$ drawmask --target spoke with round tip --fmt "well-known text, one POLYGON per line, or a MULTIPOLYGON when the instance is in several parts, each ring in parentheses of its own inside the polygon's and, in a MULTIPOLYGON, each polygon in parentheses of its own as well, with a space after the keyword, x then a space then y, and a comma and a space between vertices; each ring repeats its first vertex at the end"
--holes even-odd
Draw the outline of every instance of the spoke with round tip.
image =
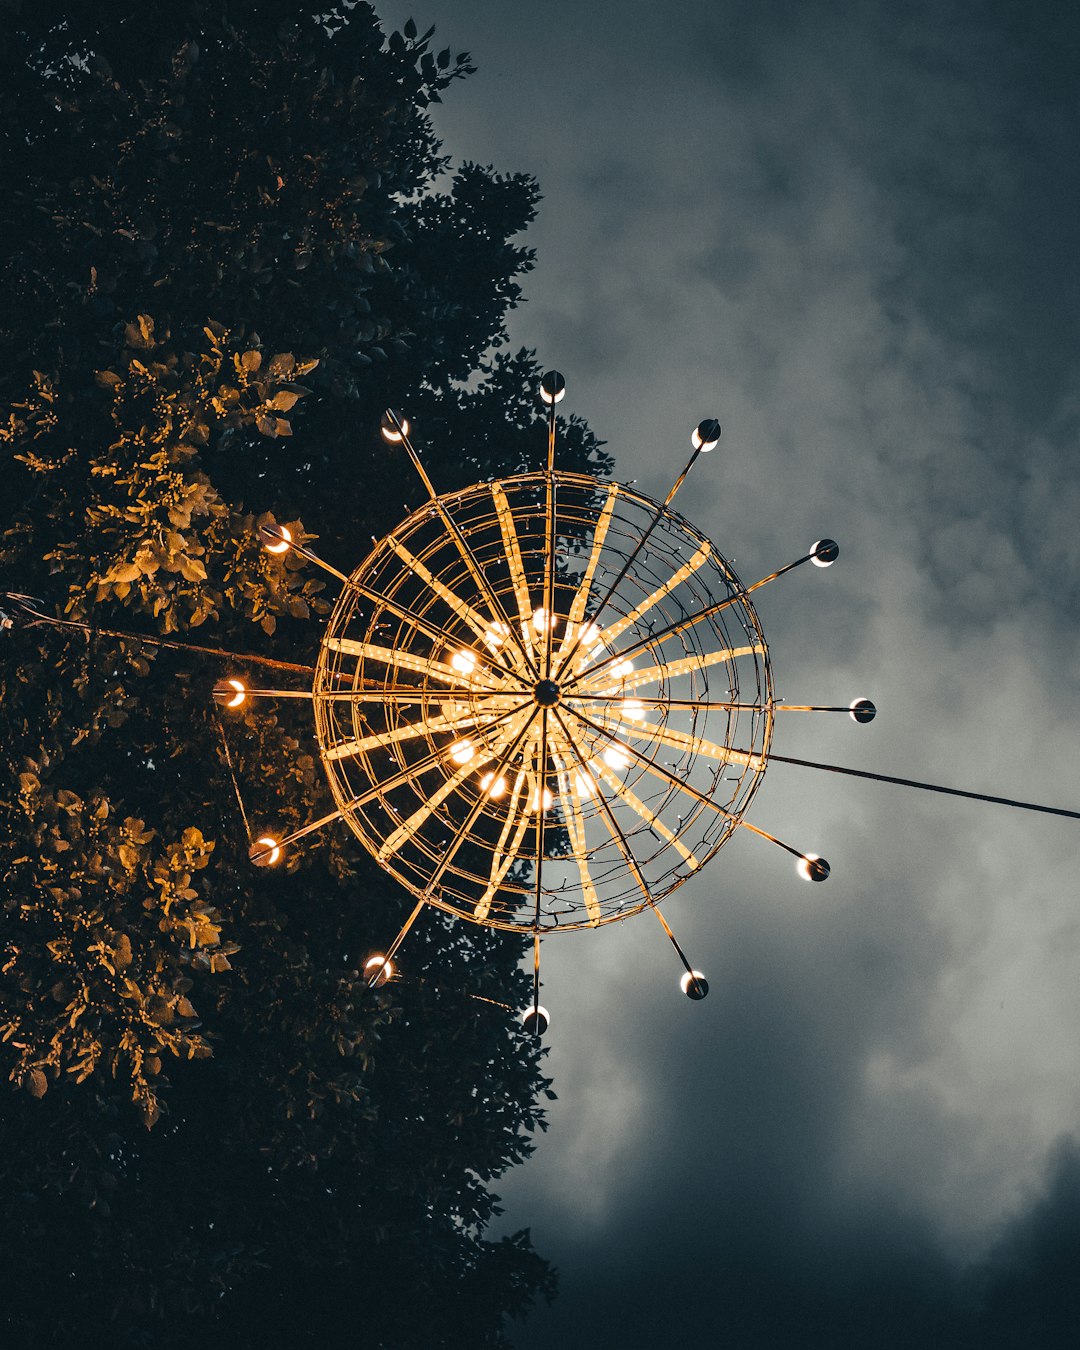
POLYGON ((910 787, 925 791, 971 799, 1004 806, 1074 819, 1080 819, 1080 811, 1047 806, 985 794, 865 771, 782 756, 769 752, 768 762, 773 761, 886 783, 910 787))
MULTIPOLYGON (((660 522, 702 451, 700 447, 695 447, 692 456, 668 493, 663 503, 658 505, 650 522, 613 581, 608 588, 596 611, 597 614, 601 613, 615 594, 637 558, 646 546, 652 534, 660 522)), ((562 663, 560 671, 568 667, 579 649, 582 640, 580 634, 562 663)))
MULTIPOLYGON (((545 558, 544 563, 545 578, 544 585, 544 629, 543 636, 544 656, 543 671, 545 680, 550 680, 552 672, 552 654, 554 627, 555 540, 556 530, 556 490, 554 478, 554 465, 556 430, 555 402, 551 402, 548 412, 548 450, 545 480, 546 496, 545 558)), ((546 729, 547 721, 546 716, 543 720, 546 729)))
POLYGON ((666 781, 701 804, 732 823, 770 841, 800 859, 809 863, 813 861, 808 855, 747 821, 742 817, 728 810, 712 799, 649 758, 624 741, 610 733, 579 711, 569 709, 575 717, 603 736, 654 775, 666 781))
POLYGON ((723 599, 712 603, 701 610, 676 621, 608 657, 587 672, 591 676, 618 662, 634 656, 654 644, 687 631, 696 625, 711 618, 755 591, 816 557, 816 553, 812 551, 747 587, 741 588, 723 599))
POLYGON ((255 862, 259 862, 268 857, 276 848, 283 850, 294 843, 336 821, 343 817, 343 808, 338 808, 332 812, 303 826, 292 832, 280 840, 275 840, 274 844, 252 854, 250 859, 255 862))
MULTIPOLYGON (((798 708, 788 705, 764 702, 752 703, 733 701, 710 701, 706 699, 681 699, 635 694, 633 700, 644 708, 664 710, 673 709, 696 711, 742 711, 759 712, 784 710, 793 711, 839 711, 842 709, 822 708, 798 708)), ((623 701, 621 694, 593 694, 572 692, 567 695, 567 701, 575 703, 618 704, 623 701)), ((842 711, 851 711, 845 707, 842 711)))
POLYGON ((405 938, 424 908, 426 903, 423 899, 416 904, 378 966, 374 970, 367 980, 367 987, 371 988, 383 975, 388 965, 396 954, 405 938))

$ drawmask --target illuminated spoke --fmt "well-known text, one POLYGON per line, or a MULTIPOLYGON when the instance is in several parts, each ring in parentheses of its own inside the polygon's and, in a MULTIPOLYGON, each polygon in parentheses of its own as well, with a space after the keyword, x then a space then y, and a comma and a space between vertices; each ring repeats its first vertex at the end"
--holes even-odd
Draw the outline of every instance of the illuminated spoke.
POLYGON ((565 661, 570 652, 571 644, 576 641, 579 627, 584 619, 595 573, 603 549, 619 490, 617 485, 613 484, 609 486, 607 498, 603 507, 594 532, 592 548, 581 582, 572 600, 566 622, 563 639, 555 659, 555 665, 558 676, 562 673, 565 661))
POLYGON ((711 554, 711 546, 706 542, 695 553, 690 560, 679 569, 664 583, 643 600, 622 618, 605 628, 597 637, 596 645, 609 647, 628 629, 702 566, 711 554))
POLYGON ((763 770, 765 761, 762 756, 718 744, 703 737, 693 736, 664 725, 642 724, 609 716, 604 719, 604 729, 610 730, 613 723, 625 734, 640 740, 646 740, 722 762, 740 765, 758 771, 763 770))
MULTIPOLYGON (((509 742, 518 728, 514 726, 513 733, 504 728, 504 734, 498 738, 493 746, 480 748, 460 767, 418 808, 396 829, 392 832, 380 847, 377 854, 378 861, 383 862, 396 853, 416 833, 451 794, 459 790, 470 776, 496 758, 509 742)), ((515 712, 512 717, 521 717, 520 712, 515 712)))
MULTIPOLYGON (((341 743, 325 750, 325 758, 332 761, 345 758, 374 749, 382 748, 421 736, 445 734, 475 726, 487 727, 491 719, 478 712, 472 715, 460 717, 439 716, 396 727, 391 731, 377 732, 363 738, 341 743)), ((520 711, 515 708, 501 711, 520 711)))
POLYGON ((532 633, 532 603, 525 574, 525 570, 513 515, 501 484, 495 481, 490 487, 503 541, 519 612, 520 628, 528 662, 534 671, 539 674, 535 661, 532 633))
POLYGON ((546 783, 548 764, 548 732, 549 710, 543 707, 541 721, 541 744, 535 796, 536 834, 535 891, 534 928, 538 931, 539 925, 542 887, 542 864, 544 852, 544 840, 546 820, 546 783))
MULTIPOLYGON (((597 798, 601 814, 613 841, 622 855, 627 867, 642 893, 644 899, 651 907, 653 903, 651 894, 642 874, 636 858, 603 793, 598 791, 597 798)), ((576 760, 583 774, 589 775, 589 766, 581 754, 562 717, 557 709, 553 709, 555 718, 563 734, 563 742, 570 750, 576 760)))
POLYGON ((549 731, 552 738, 552 754, 557 766, 557 778, 560 789, 560 800, 569 807, 565 815, 573 855, 577 865, 582 889, 582 898, 592 924, 599 924, 601 915, 597 893, 589 870, 586 828, 581 809, 581 797, 575 775, 569 768, 570 760, 561 741, 561 732, 557 726, 552 726, 549 731))
MULTIPOLYGON (((475 634, 481 641, 493 631, 493 626, 497 621, 494 616, 486 617, 465 601, 439 579, 403 545, 392 537, 389 540, 390 547, 413 573, 427 584, 475 634)), ((507 676, 515 677, 519 672, 501 666, 493 655, 487 659, 507 676)))
POLYGON ((462 684, 489 694, 497 693, 499 687, 490 681, 481 679, 482 666, 478 664, 473 671, 462 671, 432 658, 421 658, 410 653, 347 638, 327 637, 324 644, 327 648, 364 659, 372 660, 392 668, 408 671, 435 679, 449 685, 462 684))
MULTIPOLYGON (((503 705, 507 699, 533 703, 533 693, 525 690, 483 688, 479 689, 436 690, 418 686, 379 685, 372 688, 365 688, 319 691, 317 696, 320 701, 350 701, 362 703, 419 704, 436 702, 442 704, 449 700, 457 702, 477 702, 503 705)), ((261 691, 247 691, 254 694, 261 691)))
POLYGON ((657 682, 661 679, 671 680, 716 664, 752 654, 764 654, 765 648, 760 644, 750 644, 742 647, 723 649, 699 655, 693 655, 661 665, 654 665, 620 675, 615 683, 611 683, 612 671, 605 672, 608 683, 596 672, 592 672, 579 686, 575 684, 569 692, 569 697, 575 697, 578 691, 591 693, 616 692, 635 689, 646 684, 657 682))
POLYGON ((487 918, 495 894, 518 854, 529 822, 526 807, 529 799, 531 755, 516 777, 506 818, 493 854, 487 887, 474 908, 474 917, 479 920, 487 918))

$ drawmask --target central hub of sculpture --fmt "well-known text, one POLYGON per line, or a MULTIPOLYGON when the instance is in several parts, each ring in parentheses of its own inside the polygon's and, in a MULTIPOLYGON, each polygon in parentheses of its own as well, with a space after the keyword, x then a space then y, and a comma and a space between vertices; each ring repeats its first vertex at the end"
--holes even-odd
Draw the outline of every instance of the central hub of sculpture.
POLYGON ((561 688, 554 680, 546 679, 538 682, 535 686, 533 695, 535 703, 543 708, 550 708, 559 704, 561 697, 561 688))

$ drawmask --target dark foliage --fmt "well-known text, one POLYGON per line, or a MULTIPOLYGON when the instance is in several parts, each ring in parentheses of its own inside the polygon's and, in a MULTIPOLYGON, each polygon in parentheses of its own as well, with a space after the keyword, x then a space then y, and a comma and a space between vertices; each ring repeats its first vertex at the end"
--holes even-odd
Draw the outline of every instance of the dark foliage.
MULTIPOLYGON (((3 909, 0 1033, 12 1089, 0 1108, 0 1181, 6 1237, 0 1317, 3 1345, 502 1346, 504 1315, 523 1313, 553 1277, 524 1236, 489 1242, 483 1230, 498 1207, 488 1182, 528 1153, 545 1084, 536 1049, 490 999, 525 1002, 516 942, 431 915, 409 936, 405 979, 368 994, 358 970, 399 927, 407 901, 343 832, 323 834, 279 873, 253 872, 209 688, 226 669, 213 658, 34 625, 1 600, 0 719, 3 909)), ((406 407, 440 488, 538 464, 544 440, 531 397, 539 372, 529 353, 506 354, 504 318, 532 256, 513 241, 535 209, 535 183, 468 164, 449 177, 424 109, 471 66, 408 26, 385 40, 369 7, 200 2, 80 6, 6 1, 0 67, 0 285, 0 589, 37 596, 48 611, 92 624, 308 662, 326 609, 321 576, 258 549, 257 524, 278 518, 346 568, 421 496, 376 430, 384 406, 406 407)), ((229 731, 240 784, 258 819, 286 829, 325 811, 327 802, 304 706, 262 707, 229 731)), ((585 425, 571 421, 562 437, 567 468, 606 464, 585 425)))

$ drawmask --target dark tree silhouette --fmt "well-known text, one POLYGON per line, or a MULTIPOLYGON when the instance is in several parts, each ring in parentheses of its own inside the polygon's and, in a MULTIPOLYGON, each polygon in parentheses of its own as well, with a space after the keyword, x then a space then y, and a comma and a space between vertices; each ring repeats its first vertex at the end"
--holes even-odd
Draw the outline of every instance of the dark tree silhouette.
MULTIPOLYGON (((13 1089, 0 1104, 0 1180, 6 1236, 0 1309, 3 1345, 503 1346, 503 1321, 552 1289, 552 1274, 523 1234, 494 1242, 483 1235, 498 1205, 488 1183, 527 1154, 546 1088, 536 1048, 501 1009, 471 996, 525 1004, 519 942, 429 915, 408 939, 405 979, 370 994, 357 971, 398 928, 407 902, 342 831, 324 834, 279 873, 253 872, 209 688, 225 670, 215 658, 37 624, 0 598, 0 860, 4 877, 0 1034, 13 1089)), ((406 407, 441 489, 538 464, 544 442, 531 397, 539 373, 531 354, 506 352, 504 318, 532 256, 515 242, 537 202, 532 180, 466 164, 450 177, 424 109, 471 65, 408 26, 385 39, 370 8, 190 1, 92 6, 4 1, 0 61, 0 281, 0 590, 38 597, 47 612, 98 627, 308 661, 326 605, 321 576, 259 550, 256 525, 278 518, 346 569, 421 496, 376 429, 384 406, 406 407)), ((327 809, 306 711, 263 706, 231 732, 239 783, 259 819, 287 829, 327 809)), ((572 419, 561 435, 566 467, 607 466, 588 427, 572 419)))

